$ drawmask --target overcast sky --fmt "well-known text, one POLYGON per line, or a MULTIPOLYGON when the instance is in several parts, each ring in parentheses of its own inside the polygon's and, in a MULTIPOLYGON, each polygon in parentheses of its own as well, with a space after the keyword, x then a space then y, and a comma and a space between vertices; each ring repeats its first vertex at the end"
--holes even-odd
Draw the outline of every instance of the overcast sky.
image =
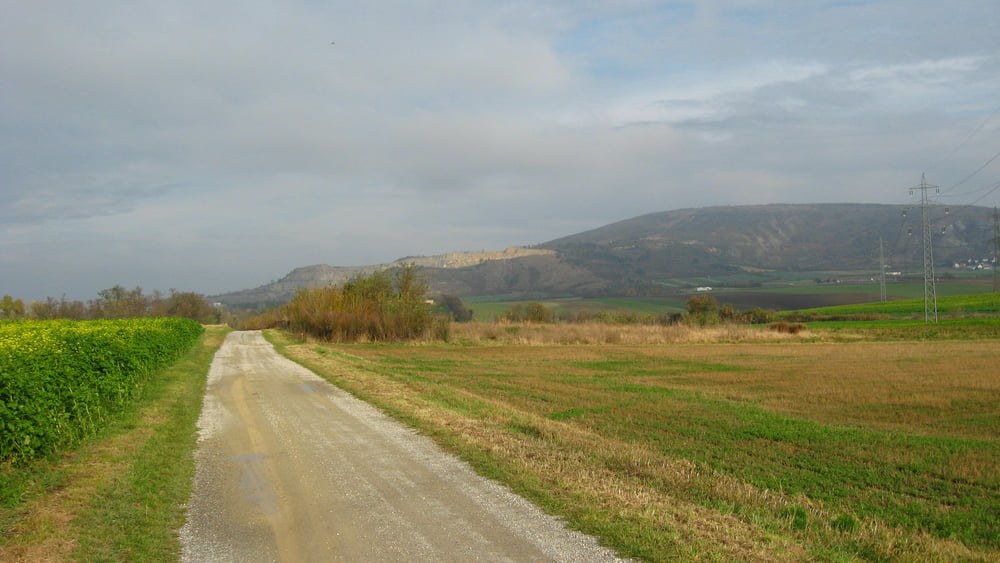
POLYGON ((86 300, 112 285, 213 294, 261 285, 305 264, 359 265, 386 262, 402 257, 535 244, 650 212, 715 205, 828 202, 912 203, 906 188, 919 183, 923 171, 950 204, 1000 205, 1000 121, 1000 3, 995 0, 717 0, 713 1, 555 0, 192 1, 100 0, 92 2, 0 0, 0 293, 29 300, 50 296, 86 300))

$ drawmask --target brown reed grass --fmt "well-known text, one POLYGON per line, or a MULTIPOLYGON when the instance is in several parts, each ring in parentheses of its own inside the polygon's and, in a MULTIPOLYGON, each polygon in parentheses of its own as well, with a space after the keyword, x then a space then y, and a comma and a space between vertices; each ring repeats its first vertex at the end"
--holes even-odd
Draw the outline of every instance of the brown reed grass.
POLYGON ((734 324, 701 327, 682 324, 670 325, 623 325, 596 323, 452 323, 449 339, 456 343, 475 346, 496 344, 509 345, 595 345, 605 344, 646 345, 683 343, 744 342, 774 342, 808 338, 812 335, 806 330, 788 331, 769 330, 762 325, 734 324))

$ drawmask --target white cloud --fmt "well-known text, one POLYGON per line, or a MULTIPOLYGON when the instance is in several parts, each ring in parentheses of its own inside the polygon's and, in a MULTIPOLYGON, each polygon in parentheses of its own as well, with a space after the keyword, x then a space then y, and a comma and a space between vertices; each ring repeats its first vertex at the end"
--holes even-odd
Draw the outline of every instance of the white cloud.
MULTIPOLYGON (((732 104, 759 90, 777 85, 788 85, 822 76, 828 72, 827 65, 816 62, 811 63, 772 61, 767 63, 720 70, 710 75, 687 76, 684 84, 662 86, 617 102, 611 111, 610 120, 615 123, 655 122, 659 121, 675 123, 693 120, 714 120, 728 118, 735 110, 732 104)), ((793 105, 803 105, 800 100, 793 105)), ((785 105, 790 105, 786 98, 785 105)))
POLYGON ((885 65, 875 64, 856 69, 848 73, 848 79, 853 83, 861 85, 875 85, 900 82, 915 84, 935 84, 949 81, 958 78, 967 73, 976 71, 985 60, 983 56, 963 56, 932 60, 924 60, 906 63, 885 65))

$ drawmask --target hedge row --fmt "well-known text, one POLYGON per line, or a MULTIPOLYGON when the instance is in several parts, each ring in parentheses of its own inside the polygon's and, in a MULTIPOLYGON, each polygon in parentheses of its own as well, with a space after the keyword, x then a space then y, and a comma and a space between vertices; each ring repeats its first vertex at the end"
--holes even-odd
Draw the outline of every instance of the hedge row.
POLYGON ((12 321, 0 323, 0 462, 23 460, 45 455, 59 448, 71 445, 96 432, 111 416, 128 405, 151 376, 176 360, 193 345, 203 330, 201 325, 189 319, 158 318, 90 321, 12 321))

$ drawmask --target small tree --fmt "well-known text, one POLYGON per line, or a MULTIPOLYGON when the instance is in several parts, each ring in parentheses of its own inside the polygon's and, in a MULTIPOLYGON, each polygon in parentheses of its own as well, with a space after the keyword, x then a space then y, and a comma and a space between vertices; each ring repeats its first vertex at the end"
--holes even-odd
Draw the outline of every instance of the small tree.
POLYGON ((83 320, 92 317, 89 310, 83 302, 78 300, 68 301, 63 297, 58 301, 51 297, 49 297, 43 302, 32 301, 29 306, 30 313, 30 317, 40 320, 61 319, 83 320))
POLYGON ((552 311, 550 310, 541 303, 535 302, 529 302, 526 307, 526 319, 528 322, 539 323, 547 323, 552 322, 553 316, 552 311))
POLYGON ((776 314, 772 311, 757 307, 746 311, 742 313, 742 319, 749 324, 765 324, 773 322, 776 320, 776 314))
POLYGON ((687 301, 686 305, 688 313, 688 318, 692 323, 704 326, 707 325, 718 324, 720 320, 718 301, 710 295, 703 294, 693 296, 687 301))
POLYGON ((396 270, 393 286, 394 292, 389 305, 390 321, 391 330, 393 339, 411 339, 423 335, 430 327, 432 318, 430 309, 427 305, 427 282, 419 273, 418 267, 414 263, 409 263, 396 270))
POLYGON ((188 318, 206 324, 219 322, 220 316, 219 311, 210 305, 202 295, 192 292, 181 292, 171 289, 169 297, 161 303, 156 303, 157 307, 162 307, 163 316, 188 318))
POLYGON ((520 303, 516 303, 508 307, 503 316, 504 320, 512 322, 522 322, 527 318, 524 304, 520 303))
POLYGON ((23 317, 25 313, 25 305, 21 299, 15 299, 8 295, 4 295, 2 299, 0 299, 0 318, 13 319, 17 319, 23 317))
POLYGON ((142 317, 146 314, 150 303, 139 286, 130 291, 119 285, 114 286, 98 292, 98 299, 91 302, 91 317, 98 318, 117 319, 142 317))
POLYGON ((40 320, 47 320, 57 318, 57 303, 53 298, 49 297, 44 302, 33 301, 28 305, 29 317, 40 320))
POLYGON ((457 322, 466 322, 471 321, 473 317, 473 313, 472 309, 467 308, 460 298, 453 294, 442 294, 435 299, 435 304, 439 307, 446 309, 450 314, 452 319, 457 322))

